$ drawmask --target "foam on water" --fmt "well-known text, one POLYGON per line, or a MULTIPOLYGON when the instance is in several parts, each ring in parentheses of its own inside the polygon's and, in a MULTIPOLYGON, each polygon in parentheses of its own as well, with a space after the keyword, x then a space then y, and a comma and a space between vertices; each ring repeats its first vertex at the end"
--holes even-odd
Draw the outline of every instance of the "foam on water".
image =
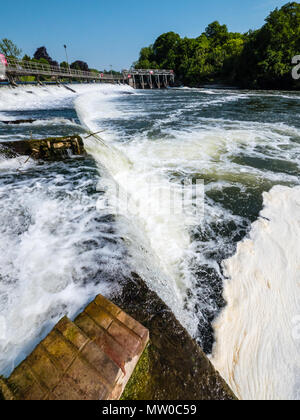
MULTIPOLYGON (((72 318, 92 299, 100 292, 108 296, 117 290, 123 278, 130 275, 129 266, 126 262, 126 252, 123 239, 117 228, 106 202, 103 191, 98 187, 99 177, 98 170, 90 159, 71 159, 66 166, 64 163, 37 165, 34 161, 21 157, 7 160, 0 156, 0 201, 1 205, 0 220, 0 373, 8 375, 15 367, 51 329, 62 316, 66 315, 72 318)), ((20 97, 15 103, 13 90, 0 91, 0 102, 3 108, 23 111, 26 106, 33 109, 62 106, 71 99, 70 93, 64 89, 56 88, 31 88, 34 93, 29 93, 17 91, 20 97), (3 96, 7 102, 3 103, 3 96)), ((46 125, 51 131, 51 124, 64 125, 75 124, 63 118, 48 121, 44 120, 37 121, 36 125, 46 125)), ((97 88, 105 95, 120 89, 113 86, 97 88)), ((90 91, 92 86, 78 86, 76 90, 90 91)), ((5 113, 5 118, 12 119, 9 113, 5 113)))
POLYGON ((74 98, 84 93, 91 92, 101 92, 102 95, 107 95, 122 91, 128 92, 133 90, 128 86, 121 87, 116 85, 105 84, 101 85, 97 84, 81 84, 70 85, 75 92, 75 93, 67 90, 62 86, 46 86, 42 87, 30 86, 21 86, 16 89, 8 87, 4 87, 0 89, 0 111, 19 111, 64 108, 72 108, 73 106, 74 98))
POLYGON ((73 169, 62 172, 58 166, 47 167, 45 171, 31 166, 18 175, 14 172, 5 172, 2 166, 0 168, 3 181, 0 187, 1 212, 0 217, 0 297, 0 317, 3 323, 0 333, 0 372, 7 374, 26 356, 38 341, 45 336, 62 316, 66 315, 72 318, 98 293, 108 295, 117 289, 118 283, 126 272, 126 260, 121 238, 115 231, 112 222, 108 219, 109 213, 104 204, 101 212, 97 206, 97 202, 102 199, 96 191, 97 178, 93 178, 93 170, 88 171, 87 162, 81 168, 75 160, 73 169), (15 180, 11 184, 12 174, 15 180))
POLYGON ((299 287, 299 272, 300 250, 299 244, 300 230, 300 188, 274 187, 271 192, 264 194, 264 208, 258 221, 253 224, 249 237, 238 245, 237 253, 224 263, 225 275, 229 278, 224 282, 225 290, 224 295, 228 305, 215 324, 216 338, 217 342, 213 354, 212 362, 228 382, 236 394, 243 399, 291 400, 300 398, 299 392, 300 352, 299 328, 300 310, 299 287))

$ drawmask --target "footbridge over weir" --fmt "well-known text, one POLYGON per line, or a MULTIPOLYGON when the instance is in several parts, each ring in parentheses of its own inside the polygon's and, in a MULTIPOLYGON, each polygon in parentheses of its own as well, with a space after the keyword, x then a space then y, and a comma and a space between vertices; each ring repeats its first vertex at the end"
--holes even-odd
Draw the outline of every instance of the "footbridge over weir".
POLYGON ((40 84, 46 81, 44 79, 49 79, 53 82, 59 82, 74 81, 92 83, 103 83, 128 84, 136 89, 144 89, 167 88, 170 84, 174 82, 174 72, 171 70, 123 70, 121 74, 106 73, 102 73, 94 71, 85 71, 73 69, 69 67, 53 66, 49 64, 8 58, 5 63, 2 63, 2 76, 0 79, 8 81, 11 85, 15 86, 22 81, 22 77, 27 76, 34 76, 36 82, 40 84))

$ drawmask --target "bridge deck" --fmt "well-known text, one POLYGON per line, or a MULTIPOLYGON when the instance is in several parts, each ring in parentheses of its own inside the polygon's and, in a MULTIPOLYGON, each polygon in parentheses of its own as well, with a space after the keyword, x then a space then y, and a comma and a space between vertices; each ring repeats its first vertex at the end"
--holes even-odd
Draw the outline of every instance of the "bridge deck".
POLYGON ((123 80, 125 76, 121 75, 102 74, 90 71, 85 71, 70 69, 70 68, 51 66, 51 65, 26 61, 22 61, 14 59, 7 59, 6 74, 14 76, 46 76, 60 78, 72 78, 76 79, 103 80, 113 81, 118 80, 123 80))

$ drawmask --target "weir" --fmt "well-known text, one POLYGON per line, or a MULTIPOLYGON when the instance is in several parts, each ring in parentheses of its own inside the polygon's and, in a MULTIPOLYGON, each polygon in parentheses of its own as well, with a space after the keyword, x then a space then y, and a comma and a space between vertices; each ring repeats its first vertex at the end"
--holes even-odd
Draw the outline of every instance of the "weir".
POLYGON ((175 75, 173 70, 149 69, 134 69, 130 70, 123 70, 124 79, 127 80, 128 84, 135 89, 156 89, 167 88, 174 83, 175 79, 175 75))

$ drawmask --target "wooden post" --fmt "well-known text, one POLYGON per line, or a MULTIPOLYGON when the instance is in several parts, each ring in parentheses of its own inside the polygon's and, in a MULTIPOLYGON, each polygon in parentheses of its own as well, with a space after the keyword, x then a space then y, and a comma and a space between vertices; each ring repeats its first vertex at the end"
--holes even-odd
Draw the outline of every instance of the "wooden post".
POLYGON ((17 87, 17 83, 15 81, 14 77, 10 75, 7 76, 10 86, 11 85, 13 87, 17 87))

